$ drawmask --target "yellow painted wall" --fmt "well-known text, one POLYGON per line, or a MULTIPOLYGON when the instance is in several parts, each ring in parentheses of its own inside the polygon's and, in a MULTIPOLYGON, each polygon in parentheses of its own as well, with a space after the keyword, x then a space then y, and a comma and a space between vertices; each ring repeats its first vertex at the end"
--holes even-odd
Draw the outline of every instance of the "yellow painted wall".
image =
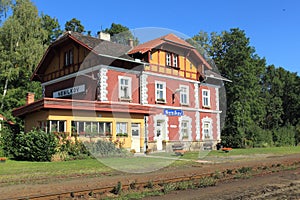
POLYGON ((31 130, 35 127, 38 127, 40 121, 55 120, 59 120, 66 121, 67 126, 65 131, 71 134, 71 121, 81 121, 108 122, 112 122, 112 135, 113 133, 112 140, 114 141, 118 140, 125 141, 124 148, 131 149, 131 123, 140 123, 140 145, 142 149, 144 145, 144 126, 145 128, 144 119, 144 115, 140 115, 136 114, 135 115, 123 114, 117 114, 117 116, 110 113, 95 112, 81 111, 77 111, 74 113, 69 110, 56 110, 52 109, 54 110, 36 112, 32 114, 27 115, 25 121, 25 131, 27 132, 31 130), (128 137, 116 137, 116 122, 128 122, 128 137))
POLYGON ((165 66, 166 64, 166 52, 162 51, 161 50, 159 54, 160 58, 160 63, 158 63, 162 66, 165 66))
POLYGON ((179 64, 180 70, 185 70, 185 58, 183 56, 179 56, 179 64))
MULTIPOLYGON (((166 60, 166 52, 161 50, 160 50, 160 52, 156 51, 152 53, 152 60, 149 60, 150 64, 154 64, 150 67, 146 67, 146 70, 150 70, 156 72, 170 74, 172 74, 170 68, 166 68, 166 70, 162 69, 160 68, 162 67, 158 67, 155 65, 159 65, 165 68, 166 60), (159 60, 159 64, 158 61, 158 59, 159 60), (158 58, 159 55, 159 59, 158 58)), ((191 63, 191 61, 183 56, 179 56, 179 65, 181 72, 176 72, 176 70, 173 70, 173 75, 180 75, 178 76, 184 77, 184 72, 181 71, 187 70, 186 71, 188 75, 187 78, 191 78, 196 79, 197 68, 191 63)))
POLYGON ((190 72, 197 73, 197 67, 196 69, 195 65, 193 65, 187 58, 186 61, 186 71, 190 72))
POLYGON ((158 64, 158 51, 153 52, 151 53, 152 55, 152 59, 150 59, 150 63, 153 64, 158 64))
POLYGON ((151 69, 150 66, 151 65, 146 65, 145 68, 146 71, 149 71, 151 69))

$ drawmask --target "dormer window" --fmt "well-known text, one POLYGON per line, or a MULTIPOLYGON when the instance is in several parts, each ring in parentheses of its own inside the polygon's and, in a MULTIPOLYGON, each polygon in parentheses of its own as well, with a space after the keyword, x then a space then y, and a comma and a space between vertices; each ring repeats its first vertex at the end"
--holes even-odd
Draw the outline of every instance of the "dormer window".
POLYGON ((64 53, 64 66, 68 66, 73 64, 74 57, 73 50, 74 49, 71 49, 67 51, 64 53))
POLYGON ((174 54, 173 55, 173 67, 177 68, 178 66, 178 55, 174 54))
POLYGON ((166 66, 177 68, 179 68, 179 66, 178 55, 176 54, 171 53, 167 52, 166 53, 166 66))
POLYGON ((166 66, 171 66, 171 54, 170 53, 166 53, 166 66))

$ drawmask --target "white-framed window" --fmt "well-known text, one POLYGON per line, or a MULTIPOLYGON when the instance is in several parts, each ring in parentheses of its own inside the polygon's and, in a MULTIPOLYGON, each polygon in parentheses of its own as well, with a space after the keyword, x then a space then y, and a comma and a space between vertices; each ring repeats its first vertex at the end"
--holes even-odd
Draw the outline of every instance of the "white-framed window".
POLYGON ((165 103, 166 101, 166 83, 164 82, 156 81, 155 84, 155 96, 156 102, 158 102, 165 103))
POLYGON ((180 85, 180 104, 185 105, 189 105, 189 87, 185 85, 180 85))
POLYGON ((46 132, 66 132, 66 121, 64 120, 49 120, 48 123, 47 128, 48 126, 49 128, 51 129, 46 132))
POLYGON ((99 125, 100 135, 109 136, 113 135, 112 134, 112 123, 110 122, 99 122, 99 125))
POLYGON ((184 116, 186 115, 179 117, 179 139, 182 140, 186 140, 191 141, 192 139, 192 119, 188 116, 184 116))
POLYGON ((204 121, 203 124, 203 135, 204 139, 212 139, 211 128, 211 122, 209 121, 204 121))
POLYGON ((131 77, 120 76, 118 77, 119 79, 119 99, 122 100, 130 100, 132 95, 132 88, 131 90, 132 86, 131 81, 132 81, 131 77))
POLYGON ((126 122, 117 122, 116 125, 116 136, 128 136, 128 123, 126 122))
POLYGON ((173 67, 179 68, 178 67, 178 55, 177 54, 173 54, 173 67))
POLYGON ((106 136, 110 136, 112 135, 111 131, 112 123, 110 122, 105 122, 87 121, 73 121, 71 122, 72 130, 72 134, 82 135, 87 136, 91 135, 106 136))
POLYGON ((189 138, 189 134, 188 127, 189 121, 184 120, 182 121, 181 122, 181 129, 182 139, 188 139, 189 138))
POLYGON ((178 68, 179 66, 179 56, 176 54, 171 53, 167 52, 166 53, 166 66, 168 66, 178 68))
POLYGON ((212 126, 213 120, 211 118, 207 117, 203 118, 202 118, 201 122, 202 126, 201 124, 202 130, 202 139, 205 140, 209 140, 213 139, 213 133, 212 129, 213 125, 212 126))
POLYGON ((171 53, 166 52, 166 66, 171 66, 171 53))
POLYGON ((203 107, 210 107, 210 90, 202 90, 202 103, 203 107))

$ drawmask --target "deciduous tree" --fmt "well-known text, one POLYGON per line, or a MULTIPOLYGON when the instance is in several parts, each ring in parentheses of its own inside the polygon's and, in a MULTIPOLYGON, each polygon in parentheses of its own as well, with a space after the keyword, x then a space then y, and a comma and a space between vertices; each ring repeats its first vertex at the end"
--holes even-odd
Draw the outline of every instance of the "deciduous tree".
POLYGON ((81 21, 75 18, 70 19, 72 20, 66 22, 65 25, 65 31, 71 31, 75 32, 82 33, 85 31, 84 27, 81 23, 81 21))

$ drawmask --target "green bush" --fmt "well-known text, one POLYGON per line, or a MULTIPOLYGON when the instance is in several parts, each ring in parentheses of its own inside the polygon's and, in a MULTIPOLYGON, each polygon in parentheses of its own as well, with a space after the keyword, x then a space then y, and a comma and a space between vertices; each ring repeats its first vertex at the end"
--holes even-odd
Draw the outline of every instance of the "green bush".
POLYGON ((1 131, 0 144, 0 148, 2 151, 3 156, 9 157, 13 157, 15 150, 15 136, 14 132, 10 129, 6 127, 4 127, 1 131))
POLYGON ((58 152, 60 155, 64 155, 64 159, 63 157, 62 160, 72 160, 83 159, 89 157, 90 155, 89 151, 86 148, 84 144, 80 141, 76 139, 73 141, 66 138, 62 138, 64 139, 61 139, 60 144, 58 148, 58 152))
POLYGON ((296 142, 295 139, 296 132, 295 127, 291 126, 292 125, 287 125, 287 126, 279 128, 275 130, 273 130, 273 139, 276 146, 294 146, 296 142))
POLYGON ((16 142, 15 147, 14 155, 15 159, 19 160, 34 161, 51 161, 52 155, 56 154, 56 149, 58 144, 58 140, 54 134, 50 134, 45 132, 41 130, 33 130, 27 133, 21 133, 16 136, 15 141, 16 142))
POLYGON ((265 130, 256 125, 254 126, 252 126, 251 132, 253 144, 253 147, 268 147, 273 146, 273 139, 272 132, 268 130, 265 130))
POLYGON ((129 152, 124 149, 120 148, 117 148, 114 143, 113 143, 109 141, 99 140, 96 142, 85 142, 84 144, 88 150, 89 150, 92 155, 98 158, 99 157, 119 157, 128 156, 129 154, 129 152))
POLYGON ((295 139, 296 145, 300 145, 300 120, 296 126, 295 139))

